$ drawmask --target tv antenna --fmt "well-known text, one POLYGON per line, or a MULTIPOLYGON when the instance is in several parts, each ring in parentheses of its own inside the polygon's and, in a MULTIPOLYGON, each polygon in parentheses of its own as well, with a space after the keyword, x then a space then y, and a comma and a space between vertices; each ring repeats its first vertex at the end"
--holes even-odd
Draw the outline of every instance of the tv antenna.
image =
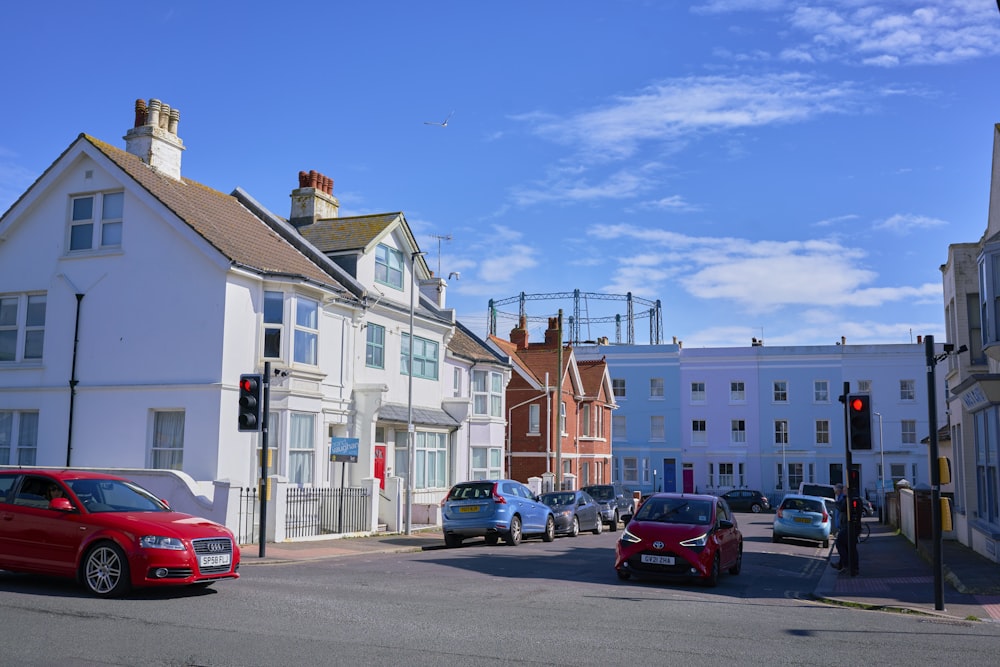
POLYGON ((442 241, 451 241, 453 237, 449 234, 447 235, 430 235, 437 240, 438 244, 438 263, 436 276, 441 277, 441 247, 442 241))

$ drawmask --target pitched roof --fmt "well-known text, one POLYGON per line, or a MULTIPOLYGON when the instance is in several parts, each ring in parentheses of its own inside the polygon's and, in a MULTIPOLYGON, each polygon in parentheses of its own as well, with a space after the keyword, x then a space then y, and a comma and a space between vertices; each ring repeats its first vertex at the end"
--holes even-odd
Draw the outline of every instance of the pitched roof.
POLYGON ((586 396, 595 398, 599 396, 607 368, 607 362, 603 359, 577 361, 577 365, 583 386, 583 392, 586 396))
POLYGON ((503 358, 461 323, 456 321, 455 331, 447 346, 448 350, 454 355, 474 362, 501 363, 507 366, 507 361, 503 358))
POLYGON ((295 248, 240 203, 237 198, 220 192, 186 178, 177 180, 161 174, 151 168, 138 157, 88 135, 82 133, 78 139, 86 141, 108 158, 234 264, 262 274, 296 277, 342 292, 344 288, 336 279, 295 248))
POLYGON ((370 215, 342 217, 318 220, 314 223, 299 227, 300 234, 324 253, 362 252, 375 240, 379 238, 392 226, 402 220, 403 215, 400 211, 370 215))

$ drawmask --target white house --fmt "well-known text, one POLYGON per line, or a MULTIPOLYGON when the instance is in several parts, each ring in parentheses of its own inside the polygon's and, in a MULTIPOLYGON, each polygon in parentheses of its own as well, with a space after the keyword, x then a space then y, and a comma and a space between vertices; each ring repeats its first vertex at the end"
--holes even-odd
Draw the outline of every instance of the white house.
POLYGON ((500 357, 454 363, 445 358, 458 324, 444 305, 445 281, 431 275, 402 213, 339 219, 331 180, 314 172, 300 174, 288 220, 271 213, 240 188, 227 195, 183 177, 180 163, 185 147, 178 134, 179 112, 157 100, 137 101, 123 150, 81 133, 0 219, 0 464, 174 469, 200 480, 226 480, 245 487, 257 484, 260 434, 237 431, 238 376, 271 368, 268 444, 277 454, 272 472, 299 486, 339 486, 339 465, 346 465, 347 484, 379 484, 405 471, 407 425, 413 423, 417 469, 414 488, 431 494, 422 501, 435 506, 446 486, 470 476, 471 446, 503 441, 492 432, 470 432, 472 394, 456 394, 457 371, 472 372, 480 362, 509 378, 509 368, 500 357), (328 454, 331 436, 359 439, 358 463, 331 464, 328 454), (407 374, 412 326, 414 374, 407 374))

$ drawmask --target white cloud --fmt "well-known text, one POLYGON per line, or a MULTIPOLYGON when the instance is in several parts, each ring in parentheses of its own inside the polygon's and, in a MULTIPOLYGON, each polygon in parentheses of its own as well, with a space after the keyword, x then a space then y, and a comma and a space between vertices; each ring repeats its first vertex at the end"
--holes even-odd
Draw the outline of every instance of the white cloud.
POLYGON ((873 227, 878 230, 886 230, 894 232, 901 235, 905 235, 914 230, 921 229, 925 229, 949 225, 946 221, 939 219, 926 216, 911 214, 897 214, 878 222, 873 227))
POLYGON ((797 241, 754 241, 749 239, 696 237, 659 229, 650 229, 627 225, 610 225, 588 229, 588 234, 603 241, 610 253, 614 241, 643 245, 643 252, 620 257, 608 290, 620 293, 631 292, 639 295, 652 296, 670 292, 669 280, 693 297, 704 301, 734 303, 748 314, 767 314, 787 307, 810 308, 873 307, 896 302, 941 302, 941 285, 931 283, 915 286, 873 287, 878 274, 862 265, 866 255, 863 250, 846 246, 832 239, 797 241))

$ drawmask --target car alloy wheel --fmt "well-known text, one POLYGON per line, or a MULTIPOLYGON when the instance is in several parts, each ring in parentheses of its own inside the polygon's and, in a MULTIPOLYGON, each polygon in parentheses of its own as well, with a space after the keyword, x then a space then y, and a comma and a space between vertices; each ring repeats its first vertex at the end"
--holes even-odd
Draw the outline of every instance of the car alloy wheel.
POLYGON ((598 535, 602 534, 603 528, 603 521, 599 514, 598 514, 596 518, 595 527, 593 530, 593 534, 598 535))
POLYGON ((554 518, 550 515, 547 519, 545 531, 543 534, 543 541, 548 542, 552 542, 555 538, 555 523, 554 518))
POLYGON ((102 597, 117 597, 123 595, 130 588, 129 575, 129 568, 124 552, 114 543, 100 543, 90 550, 84 561, 84 581, 88 589, 96 595, 102 597))
POLYGON ((703 582, 706 587, 713 587, 717 586, 720 574, 720 557, 718 553, 716 553, 713 559, 711 568, 707 577, 704 578, 703 582))
POLYGON ((578 517, 574 514, 572 521, 569 533, 569 537, 578 537, 580 530, 580 526, 578 517))
POLYGON ((515 516, 511 518, 509 529, 505 537, 505 542, 511 546, 516 546, 520 544, 522 537, 522 530, 521 521, 519 516, 515 516))
POLYGON ((761 504, 753 503, 750 508, 752 513, 760 513, 762 510, 761 504))

